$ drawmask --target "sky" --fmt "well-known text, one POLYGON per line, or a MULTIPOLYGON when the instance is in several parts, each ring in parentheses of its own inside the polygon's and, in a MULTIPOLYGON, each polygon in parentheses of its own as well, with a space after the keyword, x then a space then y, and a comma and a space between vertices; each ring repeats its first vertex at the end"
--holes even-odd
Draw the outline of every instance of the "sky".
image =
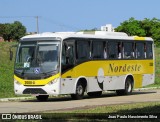
POLYGON ((153 19, 154 17, 160 19, 160 0, 0 0, 0 23, 12 23, 15 21, 20 21, 26 28, 28 32, 37 32, 37 25, 36 16, 38 16, 38 25, 40 33, 45 32, 69 31, 76 31, 88 29, 99 28, 107 24, 112 24, 113 27, 118 27, 123 21, 127 20, 132 17, 138 20, 142 20, 145 18, 153 19))

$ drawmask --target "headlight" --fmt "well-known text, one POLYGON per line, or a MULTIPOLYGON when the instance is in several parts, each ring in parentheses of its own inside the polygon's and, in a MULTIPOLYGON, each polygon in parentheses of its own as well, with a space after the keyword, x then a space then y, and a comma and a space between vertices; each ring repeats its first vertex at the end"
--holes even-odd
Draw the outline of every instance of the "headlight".
POLYGON ((57 78, 53 80, 48 83, 48 85, 52 85, 58 81, 58 78, 57 78))
POLYGON ((19 81, 15 80, 14 79, 14 83, 18 85, 22 85, 21 84, 19 81))

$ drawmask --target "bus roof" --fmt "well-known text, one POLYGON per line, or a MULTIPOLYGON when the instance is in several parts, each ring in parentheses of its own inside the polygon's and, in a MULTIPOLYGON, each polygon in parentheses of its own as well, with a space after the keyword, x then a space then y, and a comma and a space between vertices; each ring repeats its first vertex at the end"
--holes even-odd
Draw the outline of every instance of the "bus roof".
POLYGON ((47 32, 39 34, 29 35, 23 37, 22 36, 21 41, 28 39, 26 40, 33 39, 48 38, 58 38, 56 39, 61 38, 63 41, 63 39, 72 38, 93 38, 98 39, 96 38, 101 39, 117 39, 132 40, 147 40, 152 41, 154 40, 150 37, 143 37, 133 36, 129 36, 125 33, 121 32, 114 32, 98 31, 92 31, 90 32, 57 32, 51 33, 53 32, 47 32))

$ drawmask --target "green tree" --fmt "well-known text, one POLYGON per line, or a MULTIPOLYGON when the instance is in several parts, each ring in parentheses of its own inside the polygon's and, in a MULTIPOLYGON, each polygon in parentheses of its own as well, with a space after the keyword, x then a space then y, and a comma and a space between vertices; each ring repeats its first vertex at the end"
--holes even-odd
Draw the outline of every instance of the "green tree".
POLYGON ((140 22, 141 21, 135 20, 133 17, 128 20, 126 22, 125 20, 122 24, 121 22, 121 25, 116 28, 115 27, 115 31, 120 32, 124 32, 128 34, 130 36, 136 36, 134 35, 141 36, 145 36, 145 31, 142 27, 141 29, 140 22))
POLYGON ((5 28, 4 32, 5 30, 5 32, 3 36, 4 40, 6 41, 10 41, 12 38, 11 30, 12 30, 11 24, 7 23, 3 25, 5 26, 5 28))
MULTIPOLYGON (((21 25, 23 24, 18 21, 14 21, 16 22, 9 24, 11 23, 1 24, 2 26, 3 24, 3 34, 1 31, 0 34, 2 33, 3 38, 7 41, 16 40, 17 41, 23 36, 26 34, 26 30, 25 26, 21 25)), ((0 27, 1 29, 1 25, 0 27)))
POLYGON ((124 32, 131 36, 141 36, 152 37, 155 43, 155 44, 160 46, 160 20, 156 18, 151 19, 151 20, 146 18, 143 20, 135 20, 133 17, 121 23, 120 26, 118 26, 115 30, 115 31, 120 32, 124 32))
POLYGON ((160 46, 160 20, 156 18, 151 19, 151 20, 146 18, 143 20, 139 22, 141 22, 141 26, 145 31, 146 35, 144 36, 151 37, 154 39, 156 45, 160 46))
POLYGON ((3 37, 4 37, 5 32, 5 28, 4 24, 0 24, 0 36, 3 37))
POLYGON ((25 26, 21 25, 23 24, 18 21, 16 21, 11 25, 12 29, 12 33, 11 31, 13 40, 18 40, 26 34, 26 30, 25 26))

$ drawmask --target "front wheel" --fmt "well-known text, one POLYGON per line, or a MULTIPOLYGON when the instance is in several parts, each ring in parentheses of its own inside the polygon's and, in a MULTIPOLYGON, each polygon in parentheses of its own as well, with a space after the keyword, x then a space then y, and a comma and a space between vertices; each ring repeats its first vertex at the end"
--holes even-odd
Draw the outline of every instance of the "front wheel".
POLYGON ((75 94, 71 94, 72 99, 76 100, 83 99, 84 94, 85 90, 85 89, 84 85, 80 82, 78 82, 76 88, 76 93, 75 94))
POLYGON ((125 89, 123 90, 116 90, 117 95, 130 95, 132 92, 133 88, 133 84, 132 79, 128 77, 126 80, 125 85, 125 89))
POLYGON ((40 95, 35 97, 38 99, 36 100, 41 101, 47 101, 49 96, 50 95, 40 95))

